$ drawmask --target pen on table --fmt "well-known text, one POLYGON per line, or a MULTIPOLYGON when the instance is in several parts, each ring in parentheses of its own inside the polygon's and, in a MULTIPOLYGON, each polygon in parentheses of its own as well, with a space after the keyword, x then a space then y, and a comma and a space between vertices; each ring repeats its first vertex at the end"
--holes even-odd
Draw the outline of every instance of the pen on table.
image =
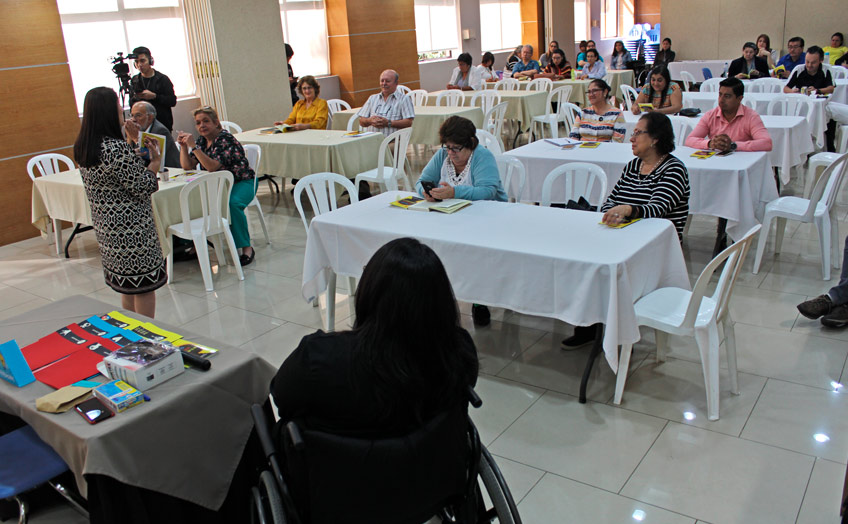
POLYGON ((151 400, 151 399, 147 394, 143 394, 143 399, 144 397, 145 402, 150 402, 151 400))

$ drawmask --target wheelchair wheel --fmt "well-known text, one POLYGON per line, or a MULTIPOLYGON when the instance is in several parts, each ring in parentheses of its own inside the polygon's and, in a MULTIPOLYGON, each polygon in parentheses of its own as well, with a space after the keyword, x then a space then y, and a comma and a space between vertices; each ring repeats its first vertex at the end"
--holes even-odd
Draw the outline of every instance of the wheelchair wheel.
POLYGON ((282 500, 276 486, 276 482, 270 471, 266 470, 260 474, 258 486, 252 488, 253 510, 251 513, 251 522, 254 524, 286 524, 287 522, 283 505, 282 500), (270 520, 267 518, 270 514, 270 520))
POLYGON ((501 524, 521 524, 521 519, 510 491, 494 459, 485 447, 481 445, 481 453, 478 473, 494 507, 486 513, 488 519, 497 518, 497 522, 501 524))

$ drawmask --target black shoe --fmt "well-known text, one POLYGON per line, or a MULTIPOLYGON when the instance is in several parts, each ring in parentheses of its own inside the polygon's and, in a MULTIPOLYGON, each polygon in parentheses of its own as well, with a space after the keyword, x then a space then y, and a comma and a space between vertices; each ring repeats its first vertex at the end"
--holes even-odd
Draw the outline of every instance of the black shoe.
POLYGON ((372 196, 368 182, 360 181, 358 192, 358 196, 360 201, 371 197, 372 196))
POLYGON ((491 316, 488 307, 484 305, 472 304, 472 317, 474 325, 482 327, 490 325, 490 320, 491 316))
POLYGON ((813 320, 823 316, 829 314, 833 308, 833 304, 828 294, 824 294, 801 303, 796 306, 799 312, 805 317, 813 320))
POLYGON ((249 256, 244 254, 240 255, 239 259, 241 267, 242 266, 246 266, 250 264, 254 261, 255 255, 255 250, 252 250, 251 254, 249 256))
POLYGON ((848 326, 848 304, 845 304, 833 307, 829 313, 821 318, 822 325, 833 328, 843 328, 848 326))
POLYGON ((572 336, 565 339, 561 342, 562 349, 569 350, 573 350, 593 342, 595 338, 595 326, 575 326, 574 333, 572 336))

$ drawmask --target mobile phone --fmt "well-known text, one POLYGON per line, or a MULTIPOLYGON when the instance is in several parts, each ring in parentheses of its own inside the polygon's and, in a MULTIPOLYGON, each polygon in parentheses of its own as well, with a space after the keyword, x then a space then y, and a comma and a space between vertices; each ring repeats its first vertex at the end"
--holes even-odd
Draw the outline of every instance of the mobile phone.
POLYGON ((96 424, 115 415, 103 402, 96 398, 91 398, 75 406, 75 411, 81 415, 85 420, 91 424, 96 424))
MULTIPOLYGON (((431 194, 430 195, 430 191, 436 187, 434 183, 429 181, 422 181, 421 184, 423 189, 425 193, 426 194, 432 198, 433 198, 431 194)), ((433 199, 440 203, 443 200, 439 199, 433 199)))
POLYGON ((724 151, 718 152, 716 156, 727 156, 733 153, 733 151, 731 150, 726 150, 728 151, 724 151))

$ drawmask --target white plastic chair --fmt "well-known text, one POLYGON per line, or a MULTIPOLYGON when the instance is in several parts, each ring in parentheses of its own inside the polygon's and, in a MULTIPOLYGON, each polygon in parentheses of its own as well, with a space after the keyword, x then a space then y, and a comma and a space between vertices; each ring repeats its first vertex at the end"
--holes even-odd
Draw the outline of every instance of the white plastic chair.
MULTIPOLYGON (((310 174, 299 180, 294 189, 293 195, 296 207, 299 213, 308 236, 310 220, 307 219, 302 202, 301 195, 305 190, 315 216, 332 211, 338 208, 336 195, 341 194, 341 191, 336 191, 336 184, 340 185, 348 193, 351 205, 358 202, 358 194, 354 185, 350 180, 339 174, 327 172, 310 174)), ((328 306, 335 298, 332 293, 336 286, 336 272, 330 271, 326 296, 328 306)), ((333 331, 335 326, 335 308, 328 308, 327 323, 327 331, 333 331)), ((355 277, 348 277, 349 294, 351 298, 355 293, 356 281, 355 277)), ((313 303, 313 308, 318 306, 317 298, 313 303)))
POLYGON ((484 116, 484 129, 497 137, 501 137, 503 132, 503 123, 504 125, 506 111, 508 107, 508 102, 501 102, 489 109, 484 116))
POLYGON ((462 105, 463 97, 462 91, 455 89, 441 91, 436 99, 436 106, 440 106, 445 105, 449 107, 457 107, 462 105), (445 104, 441 103, 445 100, 445 104))
POLYGON ((536 78, 526 83, 525 90, 528 91, 545 91, 550 92, 552 89, 552 80, 548 78, 536 78))
POLYGON ((621 84, 620 87, 623 95, 625 107, 627 111, 632 111, 632 105, 638 98, 639 93, 636 89, 631 86, 625 84, 621 84))
POLYGON ((398 85, 396 89, 396 90, 405 95, 408 95, 412 90, 408 87, 404 85, 398 85))
POLYGON ((696 80, 692 74, 687 71, 681 71, 680 73, 681 79, 684 85, 684 91, 690 91, 690 85, 694 85, 696 82, 696 80))
POLYGON ((426 105, 428 93, 425 89, 417 89, 409 92, 407 96, 411 97, 414 106, 422 106, 426 105))
POLYGON ((526 179, 526 171, 523 163, 517 157, 506 155, 495 155, 496 160, 500 176, 501 183, 508 195, 509 201, 514 202, 520 202, 523 195, 526 179), (512 180, 513 176, 518 176, 518 187, 517 191, 512 191, 512 180))
POLYGON ((833 66, 830 70, 833 79, 835 80, 840 79, 844 79, 848 78, 848 68, 841 66, 833 66))
POLYGON ((848 153, 840 156, 828 166, 816 183, 809 199, 791 196, 780 197, 766 204, 762 231, 759 238, 753 272, 757 275, 769 233, 771 221, 776 219, 775 253, 780 253, 787 218, 804 223, 814 223, 818 231, 821 248, 823 280, 831 280, 831 264, 835 269, 840 267, 838 223, 834 207, 834 202, 848 166, 848 153))
POLYGON ((501 94, 495 90, 479 90, 471 97, 470 104, 471 107, 479 106, 484 114, 486 114, 496 105, 501 103, 501 94))
POLYGON ((684 145, 685 140, 694 129, 697 121, 693 119, 691 120, 682 116, 682 118, 678 118, 672 119, 672 123, 675 139, 676 146, 680 147, 684 145))
POLYGON ((742 101, 742 105, 746 106, 747 107, 756 111, 756 105, 757 107, 756 101, 751 98, 747 97, 743 97, 742 101))
POLYGON ((819 178, 819 169, 824 169, 839 158, 846 150, 838 153, 828 152, 821 152, 809 157, 807 172, 805 179, 804 194, 803 192, 804 198, 809 198, 814 184, 819 178))
POLYGON ((502 155, 505 148, 500 138, 482 129, 476 130, 476 135, 479 141, 480 145, 486 148, 494 155, 502 155))
MULTIPOLYGON (((733 394, 739 394, 737 368, 735 333, 729 309, 729 304, 737 277, 753 239, 753 235, 762 227, 758 224, 753 227, 738 241, 720 253, 704 268, 691 292, 683 288, 668 287, 657 289, 638 300, 634 306, 638 325, 650 327, 655 330, 657 345, 657 362, 665 361, 668 334, 691 336, 695 338, 700 353, 706 392, 708 420, 719 420, 719 356, 720 337, 717 324, 722 323, 725 339, 730 389, 733 394), (712 296, 705 296, 713 274, 724 263, 716 288, 712 296)), ((632 344, 621 345, 614 398, 614 404, 620 404, 628 372, 632 344)))
POLYGON ((572 86, 561 86, 552 90, 548 95, 545 107, 547 112, 546 114, 533 117, 531 131, 531 141, 536 137, 537 127, 539 130, 539 136, 544 136, 545 125, 547 125, 552 138, 558 138, 558 128, 560 122, 567 122, 567 116, 569 109, 566 105, 571 94, 572 86), (552 112, 552 106, 553 102, 557 104, 556 112, 552 112))
POLYGON ((785 85, 784 81, 778 78, 762 78, 754 80, 751 84, 751 92, 772 93, 781 93, 785 85))
POLYGON ((220 123, 223 129, 233 134, 243 133, 243 129, 239 125, 235 123, 230 121, 220 120, 220 123))
POLYGON ((718 92, 720 82, 724 80, 724 78, 717 77, 713 77, 704 81, 700 87, 700 92, 718 92))
MULTIPOLYGON (((35 156, 28 161, 27 166, 27 171, 34 184, 36 176, 48 176, 63 171, 68 171, 76 169, 71 159, 64 155, 56 153, 48 153, 35 156), (63 164, 68 169, 61 169, 63 164)), ((53 218, 52 224, 53 233, 57 256, 62 254, 62 234, 61 221, 53 218)))
POLYGON ((769 101, 766 113, 767 115, 800 116, 808 114, 812 109, 811 105, 812 103, 806 96, 793 96, 781 95, 769 101))
POLYGON ((359 124, 359 118, 361 118, 357 115, 355 115, 349 119, 347 126, 347 130, 348 132, 357 131, 360 129, 359 124))
POLYGON ((358 174, 355 178, 355 184, 358 188, 361 181, 377 183, 388 190, 398 190, 397 181, 402 177, 404 181, 405 190, 411 190, 411 186, 406 176, 404 168, 407 149, 413 128, 409 127, 394 132, 384 138, 378 151, 378 167, 358 174), (395 147, 391 153, 391 165, 385 166, 385 160, 393 142, 395 147))
POLYGON ((607 194, 607 176, 601 167, 595 164, 580 162, 574 162, 558 166, 549 172, 544 181, 543 185, 540 206, 551 206, 551 193, 553 185, 560 176, 565 175, 565 193, 564 202, 571 200, 577 201, 582 195, 592 205, 600 206, 607 194), (597 195, 597 199, 593 199, 593 195, 597 195))
POLYGON ((566 137, 569 134, 577 118, 579 118, 581 114, 581 109, 576 105, 572 103, 563 103, 563 108, 564 106, 566 121, 565 119, 566 126, 565 131, 566 137))
POLYGON ((332 123, 333 115, 338 111, 351 109, 351 105, 345 101, 341 99, 332 99, 328 100, 327 99, 328 109, 329 112, 326 129, 332 129, 332 123))
MULTIPOLYGON (((261 158, 261 149, 259 145, 253 144, 245 144, 243 147, 250 167, 256 175, 261 158)), ((256 195, 258 182, 258 176, 254 176, 254 197, 247 207, 255 207, 258 213, 259 219, 267 244, 271 243, 270 237, 267 229, 267 225, 265 219, 260 203, 256 195)))
POLYGON ((520 89, 520 81, 514 78, 505 78, 496 82, 494 86, 494 90, 499 90, 512 91, 520 89))
MULTIPOLYGON (((245 280, 235 243, 226 216, 228 211, 227 207, 233 183, 233 175, 228 171, 219 171, 203 175, 185 185, 180 192, 180 206, 182 222, 169 226, 166 232, 167 245, 172 245, 174 236, 193 241, 207 293, 213 291, 210 262, 208 252, 207 239, 212 241, 219 265, 227 265, 219 234, 223 236, 232 257, 239 280, 245 280), (194 198, 200 199, 202 214, 200 218, 191 219, 189 200, 194 198), (191 196, 194 191, 200 194, 196 197, 191 196)), ((173 275, 173 250, 167 258, 168 283, 170 283, 173 275)))

